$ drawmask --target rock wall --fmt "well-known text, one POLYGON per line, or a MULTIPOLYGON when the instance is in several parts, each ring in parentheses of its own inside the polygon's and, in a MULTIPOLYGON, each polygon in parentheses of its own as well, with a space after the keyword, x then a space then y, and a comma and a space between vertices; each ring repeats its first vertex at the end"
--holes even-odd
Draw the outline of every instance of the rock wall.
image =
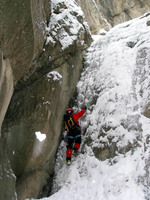
POLYGON ((1 117, 2 131, 1 142, 6 144, 1 146, 3 154, 0 170, 4 178, 8 173, 3 173, 2 169, 6 168, 4 163, 9 162, 8 170, 12 175, 12 169, 15 174, 12 179, 3 178, 5 183, 0 182, 0 189, 4 184, 13 190, 10 190, 6 187, 1 194, 0 199, 5 200, 8 193, 7 199, 17 198, 22 200, 33 197, 36 198, 41 196, 43 189, 53 172, 56 151, 59 143, 62 126, 62 117, 69 102, 75 91, 76 84, 79 79, 82 68, 82 57, 84 49, 86 49, 92 41, 88 26, 84 19, 83 14, 79 6, 74 3, 74 1, 58 3, 49 0, 27 1, 26 2, 17 0, 14 2, 7 1, 1 2, 2 14, 0 16, 3 22, 0 34, 1 46, 0 60, 1 66, 0 70, 1 72, 0 86, 1 96, 0 100, 1 106, 1 117), (37 138, 36 133, 44 134, 45 140, 41 141, 37 138), (68 27, 68 23, 72 24, 68 27), (15 191, 17 191, 17 197, 15 191))
POLYGON ((80 74, 78 66, 81 65, 82 54, 80 52, 75 54, 73 58, 55 71, 49 73, 39 79, 29 87, 25 88, 18 92, 14 94, 9 108, 5 119, 4 126, 8 130, 4 130, 8 146, 9 154, 10 161, 11 161, 13 170, 18 179, 17 180, 17 193, 19 199, 23 199, 34 196, 38 197, 40 191, 42 194, 43 185, 45 185, 49 178, 49 174, 52 174, 54 165, 55 155, 59 141, 61 131, 62 123, 62 117, 65 111, 67 105, 70 99, 70 95, 72 95, 75 90, 75 86, 80 74), (37 139, 35 133, 40 132, 46 135, 46 139, 41 142, 37 139), (71 64, 74 63, 74 66, 71 64))
POLYGON ((4 59, 3 56, 2 52, 0 52, 0 87, 1 85, 0 90, 0 95, 1 93, 0 100, 0 136, 1 134, 1 126, 7 109, 10 101, 10 99, 13 93, 13 77, 12 70, 10 64, 9 59, 4 59))
POLYGON ((125 0, 127 1, 121 0, 92 0, 94 1, 86 0, 88 1, 80 0, 76 0, 82 8, 83 11, 85 15, 87 21, 93 34, 97 33, 102 29, 108 30, 112 27, 118 24, 135 18, 138 17, 147 12, 149 12, 150 4, 149 0, 125 0))
POLYGON ((17 199, 15 184, 16 182, 16 178, 13 171, 12 170, 10 162, 7 155, 7 148, 6 143, 2 140, 0 140, 0 192, 0 199, 3 200, 7 199, 9 200, 13 199, 13 200, 17 199))
MULTIPOLYGON (((6 152, 7 147, 5 141, 1 139, 0 140, 0 191, 1 189, 0 195, 0 199, 4 200, 5 199, 14 199, 16 198, 15 187, 15 183, 16 179, 14 174, 11 168, 10 162, 7 155, 7 150, 6 152)), ((11 70, 9 59, 4 59, 2 52, 0 50, 0 137, 1 135, 1 126, 5 116, 11 97, 13 93, 13 79, 12 68, 11 70)))

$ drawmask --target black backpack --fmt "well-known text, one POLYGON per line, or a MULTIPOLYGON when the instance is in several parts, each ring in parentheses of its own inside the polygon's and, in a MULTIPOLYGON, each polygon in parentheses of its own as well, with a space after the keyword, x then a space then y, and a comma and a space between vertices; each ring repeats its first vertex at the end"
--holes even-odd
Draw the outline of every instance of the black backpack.
POLYGON ((65 129, 68 133, 75 128, 78 128, 79 126, 75 121, 71 113, 68 113, 64 115, 64 120, 63 118, 64 123, 64 127, 65 129))

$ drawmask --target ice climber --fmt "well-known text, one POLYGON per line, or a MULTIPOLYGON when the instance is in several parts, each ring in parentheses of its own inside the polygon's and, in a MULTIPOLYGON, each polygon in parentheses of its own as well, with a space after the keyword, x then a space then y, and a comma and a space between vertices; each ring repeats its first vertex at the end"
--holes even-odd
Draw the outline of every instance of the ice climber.
POLYGON ((80 112, 74 113, 72 108, 67 109, 66 114, 64 116, 64 127, 67 132, 67 144, 66 159, 68 164, 70 164, 71 160, 71 156, 79 150, 81 142, 81 128, 79 124, 78 119, 82 117, 84 114, 87 108, 85 105, 84 107, 80 112))

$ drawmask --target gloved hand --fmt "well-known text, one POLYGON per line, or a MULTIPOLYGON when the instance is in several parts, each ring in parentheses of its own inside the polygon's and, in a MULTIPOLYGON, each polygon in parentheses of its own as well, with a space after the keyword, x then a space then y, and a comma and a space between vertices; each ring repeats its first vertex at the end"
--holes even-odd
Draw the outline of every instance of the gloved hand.
POLYGON ((87 108, 86 104, 83 108, 85 111, 87 108))

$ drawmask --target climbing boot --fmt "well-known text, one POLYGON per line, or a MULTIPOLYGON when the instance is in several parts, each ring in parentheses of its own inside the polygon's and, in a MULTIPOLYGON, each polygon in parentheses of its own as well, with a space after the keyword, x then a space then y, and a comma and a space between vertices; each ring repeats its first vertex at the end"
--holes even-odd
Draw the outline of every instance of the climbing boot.
POLYGON ((67 164, 70 165, 71 164, 71 160, 67 160, 67 164))
POLYGON ((72 151, 72 154, 76 154, 78 151, 78 150, 75 146, 72 151))

